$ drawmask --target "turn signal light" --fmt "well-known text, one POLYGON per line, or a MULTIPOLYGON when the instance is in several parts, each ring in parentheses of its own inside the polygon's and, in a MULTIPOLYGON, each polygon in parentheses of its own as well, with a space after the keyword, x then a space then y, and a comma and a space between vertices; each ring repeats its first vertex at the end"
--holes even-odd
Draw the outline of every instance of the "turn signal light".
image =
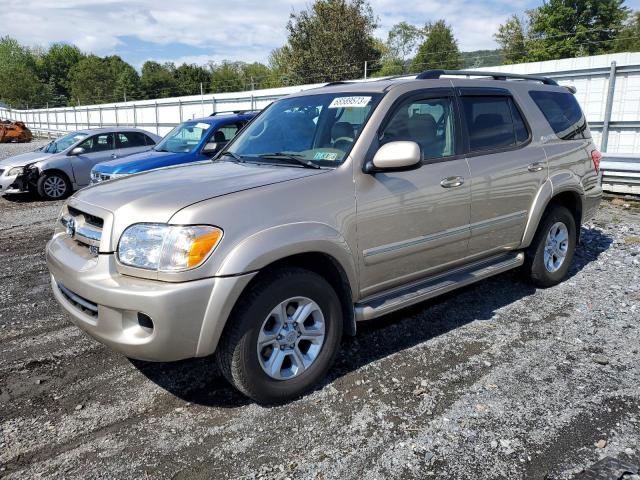
POLYGON ((601 152, 597 150, 593 150, 591 153, 591 156, 594 167, 596 173, 599 173, 600 168, 600 164, 602 157, 602 156, 601 152))

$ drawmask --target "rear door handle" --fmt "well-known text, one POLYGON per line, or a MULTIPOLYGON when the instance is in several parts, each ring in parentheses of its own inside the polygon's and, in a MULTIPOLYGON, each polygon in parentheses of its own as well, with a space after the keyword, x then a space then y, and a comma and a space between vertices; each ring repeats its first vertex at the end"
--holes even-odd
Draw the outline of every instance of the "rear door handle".
POLYGON ((455 176, 451 177, 448 177, 441 180, 440 185, 444 188, 451 188, 458 187, 464 184, 464 178, 459 176, 455 176))
POLYGON ((539 162, 536 162, 529 165, 528 166, 528 170, 531 172, 537 172, 543 170, 545 165, 544 164, 539 162))

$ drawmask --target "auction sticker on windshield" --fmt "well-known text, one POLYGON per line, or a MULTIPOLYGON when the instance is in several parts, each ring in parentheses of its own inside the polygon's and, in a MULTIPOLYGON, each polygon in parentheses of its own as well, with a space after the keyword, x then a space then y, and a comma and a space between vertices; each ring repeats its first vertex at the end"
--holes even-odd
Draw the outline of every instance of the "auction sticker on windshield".
POLYGON ((372 96, 349 96, 347 97, 338 97, 334 99, 328 107, 328 108, 332 109, 339 108, 363 108, 367 106, 371 100, 372 96))

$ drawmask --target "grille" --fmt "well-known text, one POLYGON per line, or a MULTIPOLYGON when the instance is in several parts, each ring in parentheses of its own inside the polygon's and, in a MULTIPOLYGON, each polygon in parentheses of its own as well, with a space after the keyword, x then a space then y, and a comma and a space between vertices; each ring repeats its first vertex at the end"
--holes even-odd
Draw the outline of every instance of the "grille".
POLYGON ((81 211, 73 207, 68 207, 69 214, 74 217, 78 217, 83 216, 86 223, 96 227, 102 229, 104 225, 104 221, 99 217, 81 211))
POLYGON ((60 221, 70 238, 72 240, 84 247, 88 247, 91 255, 98 255, 104 222, 102 218, 96 216, 79 210, 68 205, 68 213, 62 216, 60 221))
POLYGON ((75 308, 84 313, 92 317, 98 317, 98 305, 76 294, 62 285, 63 284, 58 284, 58 288, 67 301, 72 304, 75 308))
POLYGON ((98 172, 91 172, 91 183, 94 184, 109 180, 113 177, 109 174, 102 173, 98 172))

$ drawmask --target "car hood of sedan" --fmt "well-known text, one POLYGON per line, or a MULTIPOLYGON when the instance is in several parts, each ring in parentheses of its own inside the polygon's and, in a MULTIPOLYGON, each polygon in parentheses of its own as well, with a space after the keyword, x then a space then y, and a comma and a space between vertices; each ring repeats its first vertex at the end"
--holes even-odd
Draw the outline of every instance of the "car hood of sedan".
POLYGON ((69 200, 72 205, 77 202, 90 204, 113 213, 115 232, 136 222, 169 222, 172 216, 180 210, 188 206, 217 197, 251 189, 325 173, 331 171, 327 169, 309 169, 292 166, 278 166, 270 164, 238 163, 223 161, 216 161, 165 168, 122 177, 118 179, 103 182, 79 191, 69 200))
POLYGON ((37 151, 29 152, 10 157, 0 161, 0 166, 5 166, 18 167, 28 165, 26 164, 37 162, 49 157, 53 154, 43 152, 39 150, 37 151))
POLYGON ((100 173, 107 174, 130 174, 142 172, 154 169, 186 163, 194 160, 194 155, 190 153, 180 153, 162 152, 150 150, 118 159, 101 163, 95 166, 93 170, 100 173))

